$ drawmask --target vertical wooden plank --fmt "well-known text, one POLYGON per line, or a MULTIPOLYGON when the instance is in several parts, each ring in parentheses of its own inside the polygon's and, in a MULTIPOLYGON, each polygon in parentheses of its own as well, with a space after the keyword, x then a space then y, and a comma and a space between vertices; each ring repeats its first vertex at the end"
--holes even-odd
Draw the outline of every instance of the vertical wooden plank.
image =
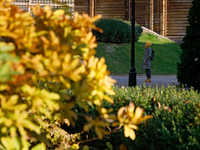
POLYGON ((157 0, 157 33, 160 33, 159 29, 160 19, 160 0, 157 0))
POLYGON ((149 14, 148 11, 149 2, 148 4, 149 0, 145 0, 145 27, 148 27, 148 17, 149 19, 148 14, 149 14))
POLYGON ((92 17, 93 19, 94 15, 94 0, 90 0, 90 17, 92 17))
POLYGON ((163 0, 163 20, 164 18, 163 23, 163 32, 164 30, 163 36, 166 36, 167 20, 167 0, 163 0))
POLYGON ((160 12, 160 35, 164 36, 164 17, 163 19, 164 15, 163 13, 164 11, 164 6, 163 8, 164 0, 160 0, 160 9, 161 7, 160 12))
POLYGON ((150 0, 150 30, 152 30, 153 32, 154 28, 154 0, 150 0))
POLYGON ((167 20, 166 22, 167 18, 167 0, 161 0, 161 11, 160 15, 161 17, 160 30, 161 32, 159 33, 163 36, 166 36, 167 20))
POLYGON ((96 14, 96 0, 94 0, 94 17, 96 14))

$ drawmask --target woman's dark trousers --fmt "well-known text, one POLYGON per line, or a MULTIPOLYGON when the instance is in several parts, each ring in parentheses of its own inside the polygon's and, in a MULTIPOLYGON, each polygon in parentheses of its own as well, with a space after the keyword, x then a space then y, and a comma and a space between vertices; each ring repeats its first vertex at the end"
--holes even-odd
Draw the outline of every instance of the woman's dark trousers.
POLYGON ((145 69, 146 74, 147 78, 151 78, 151 70, 149 69, 145 69))

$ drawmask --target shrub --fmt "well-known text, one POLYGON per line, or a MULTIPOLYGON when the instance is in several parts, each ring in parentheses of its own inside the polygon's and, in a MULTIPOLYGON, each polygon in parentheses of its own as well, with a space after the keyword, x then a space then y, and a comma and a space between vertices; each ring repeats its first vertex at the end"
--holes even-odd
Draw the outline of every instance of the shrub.
MULTIPOLYGON (((111 19, 101 19, 97 21, 96 20, 95 25, 103 30, 103 33, 101 33, 97 31, 93 31, 94 35, 96 35, 97 41, 102 42, 119 43, 126 43, 130 42, 131 38, 131 28, 130 24, 127 23, 121 20, 111 19)), ((138 41, 139 37, 140 36, 142 32, 142 28, 137 24, 135 26, 135 41, 138 41)))
POLYGON ((181 45, 182 52, 180 56, 182 62, 178 63, 178 68, 177 77, 179 82, 183 84, 187 84, 188 86, 192 86, 196 89, 200 89, 200 49, 199 51, 200 43, 200 11, 199 9, 200 5, 200 1, 196 0, 193 0, 192 5, 189 12, 188 19, 189 27, 188 25, 186 31, 186 35, 183 39, 183 43, 181 45))
POLYGON ((100 16, 92 18, 85 14, 81 15, 75 12, 72 20, 69 15, 65 15, 65 10, 60 10, 52 11, 49 6, 45 6, 43 10, 39 5, 32 7, 32 11, 35 18, 31 17, 31 13, 23 12, 16 6, 10 5, 11 1, 0 0, 0 16, 1 20, 0 27, 0 57, 0 149, 15 150, 26 150, 30 149, 34 150, 57 149, 79 149, 79 145, 76 141, 80 139, 81 134, 94 128, 99 139, 101 139, 106 135, 110 134, 106 127, 113 125, 114 126, 122 125, 125 129, 125 136, 135 140, 134 131, 143 118, 141 115, 136 117, 133 115, 135 114, 133 104, 131 103, 127 115, 123 107, 117 118, 111 111, 102 107, 103 99, 113 103, 113 100, 108 95, 116 94, 111 87, 115 81, 109 76, 104 58, 99 59, 94 57, 96 44, 96 40, 92 33, 91 29, 102 31, 93 24, 100 16), (71 134, 61 128, 61 124, 74 125, 79 115, 83 116, 87 123, 82 126, 83 132, 71 134), (94 107, 97 112, 97 116, 91 116, 87 113, 90 107, 94 107), (86 112, 84 114, 77 114, 73 108, 77 105, 86 112), (123 118, 128 116, 128 122, 123 118))
MULTIPOLYGON (((115 130, 111 127, 111 131, 117 131, 112 134, 104 137, 103 141, 97 141, 87 142, 88 146, 100 149, 105 149, 106 147, 105 141, 109 142, 113 145, 113 149, 118 150, 120 146, 124 146, 129 150, 135 149, 140 150, 157 150, 164 149, 162 150, 179 149, 200 149, 200 129, 199 125, 200 121, 200 94, 192 89, 188 91, 184 89, 176 89, 176 87, 159 88, 155 87, 151 88, 143 86, 144 87, 130 87, 126 88, 124 87, 118 88, 116 85, 114 88, 116 95, 111 96, 114 101, 113 105, 105 101, 102 106, 108 109, 113 109, 116 113, 122 106, 127 105, 132 102, 137 106, 141 106, 145 111, 145 115, 151 114, 154 116, 153 119, 148 120, 140 125, 138 131, 136 131, 136 136, 137 138, 133 141, 128 138, 124 137, 123 132, 123 127, 119 128, 115 130)), ((97 137, 93 129, 88 134, 91 139, 97 137)), ((90 108, 90 114, 95 115, 98 111, 94 108, 90 108)), ((79 120, 75 123, 80 124, 84 124, 84 120, 79 120)), ((83 112, 80 109, 76 108, 77 113, 83 112)), ((85 134, 83 138, 88 137, 85 134)), ((81 127, 79 131, 81 131, 81 127)))
POLYGON ((117 143, 123 143, 129 150, 133 149, 142 150, 144 149, 149 150, 157 150, 161 149, 165 150, 176 149, 200 149, 200 129, 199 125, 200 121, 200 111, 199 107, 200 101, 200 94, 192 89, 188 91, 184 89, 176 89, 175 87, 161 88, 159 89, 155 87, 151 88, 143 86, 144 87, 126 88, 115 88, 116 95, 113 98, 115 102, 111 105, 106 102, 106 108, 113 108, 116 110, 123 105, 127 104, 132 100, 136 106, 141 106, 145 110, 145 114, 153 114, 153 119, 147 121, 142 124, 139 129, 136 133, 137 138, 134 142, 127 138, 124 138, 122 133, 113 134, 110 141, 113 145, 117 145, 117 143))

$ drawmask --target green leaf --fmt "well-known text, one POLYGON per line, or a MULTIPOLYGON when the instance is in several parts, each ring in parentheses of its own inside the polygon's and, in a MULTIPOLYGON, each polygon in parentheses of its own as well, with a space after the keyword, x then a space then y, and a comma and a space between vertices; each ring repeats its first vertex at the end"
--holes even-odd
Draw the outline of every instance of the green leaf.
POLYGON ((46 148, 44 144, 43 143, 39 143, 41 144, 38 144, 31 149, 32 150, 46 150, 46 148))
POLYGON ((113 150, 113 146, 112 145, 110 142, 106 142, 107 147, 111 150, 113 150))
POLYGON ((9 73, 10 69, 10 64, 8 63, 5 64, 0 67, 0 76, 3 76, 9 73))
POLYGON ((9 52, 14 50, 15 48, 15 46, 14 45, 10 45, 0 42, 0 52, 9 52))
POLYGON ((19 138, 13 138, 13 141, 15 146, 15 150, 20 150, 21 148, 21 142, 19 138))
POLYGON ((0 60, 7 61, 18 62, 20 60, 19 57, 15 56, 15 57, 8 53, 0 53, 0 60))

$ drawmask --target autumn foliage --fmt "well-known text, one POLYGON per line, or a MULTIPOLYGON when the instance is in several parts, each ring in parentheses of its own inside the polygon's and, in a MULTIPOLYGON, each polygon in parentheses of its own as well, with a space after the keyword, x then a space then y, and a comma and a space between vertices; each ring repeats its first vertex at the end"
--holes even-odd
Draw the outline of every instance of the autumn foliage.
POLYGON ((74 142, 79 140, 79 133, 71 135, 62 129, 60 125, 64 123, 68 125, 73 125, 78 116, 72 109, 76 105, 82 107, 87 113, 90 105, 97 108, 99 116, 91 117, 85 113, 85 117, 88 122, 83 128, 84 131, 89 131, 93 126, 99 139, 102 139, 105 134, 111 134, 107 128, 109 126, 124 126, 125 136, 134 140, 135 137, 134 130, 141 121, 152 117, 153 116, 142 117, 143 110, 139 108, 136 109, 136 113, 134 113, 134 105, 131 103, 129 107, 120 109, 118 113, 118 117, 110 110, 101 107, 103 99, 113 104, 113 100, 107 95, 115 95, 112 87, 115 82, 109 75, 104 58, 99 59, 94 56, 97 45, 96 40, 91 31, 93 29, 102 32, 102 30, 96 27, 93 22, 100 18, 100 16, 91 18, 86 14, 80 15, 76 12, 71 20, 69 15, 65 15, 64 10, 60 10, 52 11, 50 7, 46 6, 42 9, 39 5, 32 7, 32 11, 35 17, 31 17, 30 13, 23 12, 16 6, 10 4, 10 1, 0 0, 0 36, 1 40, 0 45, 0 128, 1 132, 0 137, 0 149, 15 150, 39 149, 40 150, 53 148, 66 149, 79 149, 78 142, 74 142), (67 90, 71 91, 70 95, 67 90))

